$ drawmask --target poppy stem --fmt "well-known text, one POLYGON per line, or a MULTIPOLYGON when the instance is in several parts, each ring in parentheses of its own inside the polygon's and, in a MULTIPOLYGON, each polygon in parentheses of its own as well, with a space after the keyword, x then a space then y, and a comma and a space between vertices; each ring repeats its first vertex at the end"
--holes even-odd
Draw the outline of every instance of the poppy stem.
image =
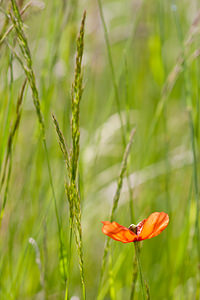
POLYGON ((135 249, 137 261, 139 272, 141 284, 143 299, 144 300, 145 300, 146 296, 145 298, 144 286, 144 282, 143 277, 141 264, 140 259, 140 251, 139 246, 137 242, 134 242, 135 249))
POLYGON ((136 252, 134 254, 133 263, 133 267, 132 282, 130 297, 130 300, 134 300, 135 289, 138 275, 137 257, 136 252))

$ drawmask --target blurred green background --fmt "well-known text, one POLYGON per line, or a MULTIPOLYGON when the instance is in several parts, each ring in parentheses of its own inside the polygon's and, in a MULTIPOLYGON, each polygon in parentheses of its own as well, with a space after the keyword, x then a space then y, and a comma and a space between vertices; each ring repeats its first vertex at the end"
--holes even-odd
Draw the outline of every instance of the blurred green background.
MULTIPOLYGON (((130 193, 125 177, 115 221, 127 227, 132 223, 137 223, 154 211, 164 211, 170 215, 170 225, 160 236, 142 243, 141 260, 143 275, 149 286, 151 299, 199 299, 200 279, 199 275, 200 259, 198 254, 199 158, 199 133, 200 51, 200 3, 196 0, 172 1, 168 0, 102 0, 102 6, 109 37, 111 55, 120 103, 117 105, 110 64, 97 0, 46 1, 31 1, 31 5, 23 15, 24 27, 32 56, 37 88, 45 120, 48 152, 51 166, 60 220, 62 224, 64 245, 66 252, 69 239, 69 210, 64 188, 66 169, 50 113, 55 113, 68 145, 70 144, 71 88, 74 76, 76 41, 83 11, 86 10, 85 44, 83 62, 83 81, 84 89, 80 111, 80 140, 79 181, 82 204, 82 215, 84 266, 87 299, 96 299, 105 240, 101 230, 101 220, 109 220, 112 203, 124 150, 119 112, 123 122, 126 144, 132 128, 137 127, 128 162, 127 172, 132 188, 130 193), (134 209, 135 220, 130 219, 131 201, 134 209)), ((30 87, 26 86, 21 122, 14 141, 11 175, 6 206, 0 229, 0 299, 44 299, 44 288, 46 292, 46 299, 64 299, 65 287, 60 268, 58 231, 45 154, 39 125, 32 99, 30 87), (35 256, 40 254, 40 271, 35 256)), ((13 29, 0 46, 0 175, 2 179, 9 134, 15 115, 17 98, 26 75, 8 47, 9 43, 21 56, 15 33, 13 29)), ((102 299, 130 299, 131 286, 133 270, 134 248, 132 244, 124 244, 113 241, 111 246, 112 270, 107 267, 102 288, 102 299), (114 290, 109 289, 111 279, 114 290)), ((77 253, 73 242, 70 278, 70 300, 82 299, 77 253)), ((5 19, 4 11, 9 12, 10 1, 5 0, 0 2, 1 9, 0 16, 1 37, 11 25, 11 21, 5 19)), ((136 284, 135 299, 142 299, 139 277, 136 284)), ((4 184, 0 197, 1 207, 6 190, 4 184)), ((20 8, 24 7, 29 1, 18 1, 20 8)))

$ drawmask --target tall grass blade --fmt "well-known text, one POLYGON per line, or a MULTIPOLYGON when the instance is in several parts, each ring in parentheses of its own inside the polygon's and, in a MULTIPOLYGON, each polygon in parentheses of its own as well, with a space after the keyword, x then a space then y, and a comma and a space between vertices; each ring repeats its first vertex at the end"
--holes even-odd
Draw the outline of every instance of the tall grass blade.
POLYGON ((10 132, 7 143, 7 148, 5 157, 4 166, 2 172, 0 183, 0 199, 1 201, 1 197, 3 186, 6 179, 6 186, 4 194, 2 197, 2 200, 0 212, 0 225, 1 227, 1 222, 3 217, 6 204, 7 200, 8 188, 10 180, 11 171, 12 167, 12 154, 13 144, 14 138, 19 127, 20 122, 21 118, 22 108, 22 103, 24 95, 25 86, 27 81, 25 80, 23 84, 19 95, 18 98, 16 109, 16 114, 14 122, 10 131, 10 132))
MULTIPOLYGON (((110 217, 110 221, 111 223, 114 219, 115 215, 117 209, 121 191, 123 182, 124 175, 126 171, 127 165, 128 156, 132 145, 134 136, 136 131, 135 128, 131 131, 131 133, 130 138, 124 153, 120 171, 117 184, 117 188, 113 199, 113 204, 110 217)), ((104 249, 103 257, 102 262, 100 277, 98 293, 99 296, 100 292, 104 273, 105 272, 107 255, 109 250, 110 244, 110 239, 107 238, 106 241, 104 249)))
POLYGON ((134 300, 134 298, 136 286, 137 279, 138 275, 138 271, 137 260, 136 252, 135 250, 133 261, 133 269, 132 280, 131 291, 130 296, 130 300, 134 300))
MULTIPOLYGON (((59 245, 61 253, 63 259, 63 243, 62 238, 61 227, 58 210, 55 192, 54 188, 52 175, 49 157, 46 141, 46 137, 45 128, 44 118, 41 110, 38 90, 36 84, 35 76, 32 65, 32 58, 27 39, 23 30, 23 23, 17 4, 15 0, 11 0, 13 11, 13 16, 10 12, 10 17, 16 32, 18 41, 23 57, 25 61, 24 63, 17 55, 17 57, 20 62, 21 66, 22 66, 27 77, 27 79, 31 88, 33 101, 40 126, 41 130, 44 148, 47 161, 48 171, 50 184, 52 192, 57 223, 59 235, 59 245)), ((65 276, 65 282, 66 280, 66 271, 63 263, 63 268, 65 276)))
MULTIPOLYGON (((190 135, 191 143, 193 158, 193 164, 194 190, 196 205, 196 214, 195 231, 197 242, 197 248, 198 262, 200 266, 200 239, 199 218, 199 211, 200 207, 199 200, 199 193, 198 176, 197 159, 197 155, 194 124, 193 118, 192 107, 193 109, 192 102, 192 97, 191 84, 189 75, 188 70, 188 66, 185 57, 185 49, 183 43, 183 37, 182 30, 177 10, 175 10, 174 13, 175 24, 176 24, 178 36, 183 50, 182 54, 184 63, 183 64, 183 71, 185 87, 185 94, 186 106, 188 113, 188 123, 190 131, 190 135)), ((200 288, 200 270, 198 267, 197 289, 197 298, 199 298, 200 288)))
POLYGON ((123 123, 121 113, 120 101, 117 84, 112 58, 111 50, 108 32, 104 16, 103 11, 101 0, 97 0, 100 14, 101 19, 103 26, 105 40, 109 63, 111 71, 111 76, 114 89, 116 103, 117 105, 117 109, 120 120, 121 126, 121 130, 122 140, 125 148, 126 142, 126 138, 123 126, 123 123))
POLYGON ((137 263, 139 271, 141 285, 142 293, 143 300, 145 300, 146 299, 145 294, 145 285, 143 277, 141 264, 140 259, 140 251, 138 243, 136 243, 138 242, 134 243, 136 256, 137 258, 137 263))
MULTIPOLYGON (((86 295, 84 273, 83 251, 82 240, 81 213, 81 202, 77 180, 78 166, 80 146, 80 128, 79 121, 80 107, 80 103, 82 96, 83 89, 82 84, 82 61, 84 46, 84 34, 85 26, 86 12, 84 12, 77 41, 77 45, 76 60, 74 82, 73 80, 71 97, 72 101, 71 104, 72 108, 71 127, 71 131, 72 145, 69 154, 67 148, 63 135, 59 127, 58 122, 53 114, 53 119, 56 130, 58 136, 59 144, 65 160, 66 164, 67 174, 68 178, 65 185, 65 189, 67 197, 69 203, 70 217, 70 243, 69 247, 71 250, 71 232, 73 229, 79 260, 79 265, 82 287, 83 299, 86 299, 86 295)), ((65 295, 65 299, 67 299, 69 294, 69 286, 67 283, 65 295)), ((70 265, 70 256, 69 259, 69 263, 68 268, 70 265)))

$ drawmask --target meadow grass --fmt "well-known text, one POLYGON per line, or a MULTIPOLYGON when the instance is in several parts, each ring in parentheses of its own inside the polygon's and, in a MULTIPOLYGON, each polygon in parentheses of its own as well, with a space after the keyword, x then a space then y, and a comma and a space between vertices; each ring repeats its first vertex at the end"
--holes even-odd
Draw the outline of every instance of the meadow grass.
POLYGON ((200 291, 199 173, 200 125, 199 118, 200 106, 199 102, 200 8, 198 1, 126 0, 43 1, 1 0, 0 5, 0 217, 0 299, 88 299, 199 299, 200 291), (115 221, 127 227, 132 223, 137 223, 155 211, 166 211, 170 217, 169 227, 158 237, 140 243, 140 247, 111 240, 101 233, 102 220, 115 221))

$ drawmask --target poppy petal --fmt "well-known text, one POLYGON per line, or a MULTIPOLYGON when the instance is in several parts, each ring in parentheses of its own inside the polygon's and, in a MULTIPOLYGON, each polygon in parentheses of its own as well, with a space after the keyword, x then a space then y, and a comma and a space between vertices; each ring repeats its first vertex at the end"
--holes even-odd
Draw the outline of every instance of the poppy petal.
POLYGON ((137 236, 134 232, 131 231, 127 228, 121 225, 116 222, 102 221, 103 225, 104 224, 102 228, 102 232, 110 237, 115 240, 120 241, 124 243, 127 243, 136 241, 138 237, 137 236))
POLYGON ((138 237, 138 240, 150 239, 160 234, 167 226, 169 222, 169 217, 166 213, 162 212, 154 212, 146 219, 144 223, 140 233, 138 237))

